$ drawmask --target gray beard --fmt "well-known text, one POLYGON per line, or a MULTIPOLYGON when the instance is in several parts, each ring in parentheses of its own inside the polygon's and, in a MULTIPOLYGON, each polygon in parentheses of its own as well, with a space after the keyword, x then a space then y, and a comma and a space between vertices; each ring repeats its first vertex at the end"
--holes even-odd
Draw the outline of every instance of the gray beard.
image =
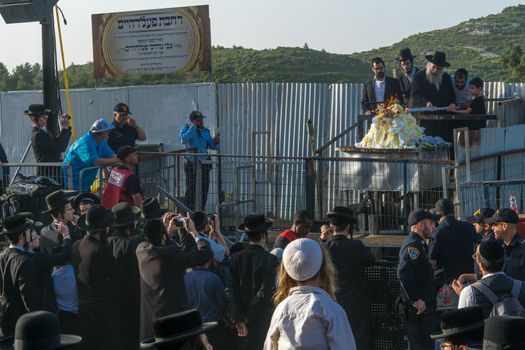
POLYGON ((434 85, 439 88, 439 85, 440 87, 442 81, 443 73, 442 71, 437 74, 438 75, 433 75, 430 71, 430 70, 427 66, 426 73, 426 78, 429 83, 434 85))

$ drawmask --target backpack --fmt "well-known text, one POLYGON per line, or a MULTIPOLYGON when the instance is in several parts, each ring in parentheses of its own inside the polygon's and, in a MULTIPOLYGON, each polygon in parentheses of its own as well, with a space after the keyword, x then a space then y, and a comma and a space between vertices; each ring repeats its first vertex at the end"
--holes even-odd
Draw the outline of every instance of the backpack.
POLYGON ((492 304, 493 307, 489 316, 516 316, 525 317, 525 310, 518 298, 522 287, 522 282, 514 279, 513 282, 513 286, 510 295, 506 294, 499 298, 488 286, 481 282, 472 284, 471 286, 479 291, 487 297, 492 304))

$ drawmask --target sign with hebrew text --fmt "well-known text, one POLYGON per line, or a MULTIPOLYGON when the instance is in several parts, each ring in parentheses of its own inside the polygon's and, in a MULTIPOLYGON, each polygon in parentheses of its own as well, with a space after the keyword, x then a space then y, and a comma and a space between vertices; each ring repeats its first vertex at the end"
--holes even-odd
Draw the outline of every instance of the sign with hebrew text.
POLYGON ((92 15, 94 70, 96 78, 115 76, 125 76, 145 74, 161 74, 198 71, 211 71, 211 47, 209 10, 208 5, 154 10, 114 13, 92 15))

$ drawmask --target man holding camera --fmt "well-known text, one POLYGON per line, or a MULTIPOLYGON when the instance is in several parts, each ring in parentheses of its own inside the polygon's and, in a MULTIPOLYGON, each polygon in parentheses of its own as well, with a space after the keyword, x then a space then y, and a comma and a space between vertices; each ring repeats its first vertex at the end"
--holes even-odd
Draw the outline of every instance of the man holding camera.
POLYGON ((186 183, 186 200, 190 209, 195 210, 203 210, 206 204, 209 187, 210 177, 210 172, 212 168, 208 154, 208 149, 216 150, 220 142, 220 136, 218 133, 212 138, 209 128, 204 127, 203 118, 207 118, 201 112, 197 111, 192 111, 189 117, 191 124, 186 124, 180 132, 181 142, 189 149, 196 148, 192 153, 203 154, 203 156, 187 156, 185 165, 186 183), (199 208, 196 207, 196 199, 195 197, 197 168, 200 161, 201 167, 202 191, 202 200, 199 208))
MULTIPOLYGON (((35 158, 37 162, 61 162, 61 153, 66 151, 71 135, 70 116, 66 114, 62 115, 59 120, 60 126, 60 133, 56 137, 47 129, 48 113, 52 112, 40 104, 32 104, 24 113, 29 116, 33 125, 32 131, 31 142, 35 158)), ((38 167, 37 174, 40 176, 46 176, 51 177, 60 182, 60 167, 38 167)))

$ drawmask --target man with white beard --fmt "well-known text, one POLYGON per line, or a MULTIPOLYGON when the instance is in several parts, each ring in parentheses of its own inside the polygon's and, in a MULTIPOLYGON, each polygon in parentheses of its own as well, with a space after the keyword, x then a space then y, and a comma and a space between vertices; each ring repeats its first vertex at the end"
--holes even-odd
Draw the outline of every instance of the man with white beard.
MULTIPOLYGON (((428 61, 426 69, 417 73, 414 78, 412 88, 412 95, 410 103, 410 107, 446 107, 450 110, 454 109, 456 99, 450 75, 443 70, 451 65, 446 60, 446 54, 437 50, 433 55, 429 55, 425 56, 428 61)), ((440 136, 446 141, 452 142, 452 130, 450 121, 439 121, 438 123, 431 121, 422 121, 421 125, 425 127, 427 135, 440 136)))

